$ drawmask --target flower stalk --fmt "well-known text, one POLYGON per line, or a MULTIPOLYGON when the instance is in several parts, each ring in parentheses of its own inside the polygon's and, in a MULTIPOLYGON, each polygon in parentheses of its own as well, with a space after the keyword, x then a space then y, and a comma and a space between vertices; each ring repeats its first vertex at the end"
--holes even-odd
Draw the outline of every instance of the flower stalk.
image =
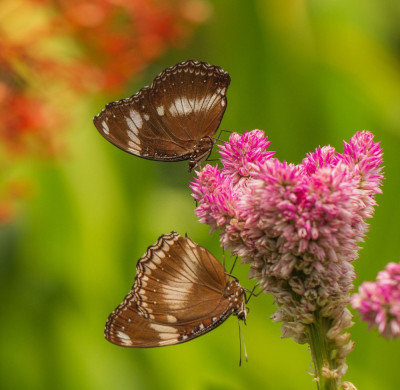
MULTIPOLYGON (((348 353, 350 353, 354 345, 351 341, 349 344, 350 333, 338 334, 332 338, 333 329, 336 327, 332 325, 332 320, 325 317, 317 313, 315 322, 307 327, 308 341, 315 371, 314 374, 318 390, 335 390, 341 388, 341 379, 347 369, 347 365, 345 363, 345 359, 348 353)), ((350 319, 351 317, 350 313, 346 312, 347 318, 350 319)), ((349 327, 353 324, 351 322, 346 325, 349 327)))
POLYGON ((338 388, 336 379, 334 374, 336 367, 334 360, 331 357, 332 348, 327 338, 327 333, 330 327, 327 319, 320 316, 317 316, 315 324, 310 324, 307 330, 310 349, 315 371, 315 378, 318 390, 335 390, 338 388))

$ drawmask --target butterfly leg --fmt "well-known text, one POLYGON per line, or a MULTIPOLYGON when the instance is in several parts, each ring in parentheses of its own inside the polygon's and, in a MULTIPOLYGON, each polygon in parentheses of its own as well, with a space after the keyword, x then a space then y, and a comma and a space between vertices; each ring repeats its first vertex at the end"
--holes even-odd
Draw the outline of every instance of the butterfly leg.
POLYGON ((254 296, 256 297, 260 295, 263 291, 264 290, 260 290, 258 293, 254 293, 255 289, 257 288, 258 284, 257 284, 252 288, 254 289, 250 290, 245 288, 243 288, 246 292, 250 294, 249 297, 245 296, 245 300, 246 304, 247 304, 252 296, 254 296))

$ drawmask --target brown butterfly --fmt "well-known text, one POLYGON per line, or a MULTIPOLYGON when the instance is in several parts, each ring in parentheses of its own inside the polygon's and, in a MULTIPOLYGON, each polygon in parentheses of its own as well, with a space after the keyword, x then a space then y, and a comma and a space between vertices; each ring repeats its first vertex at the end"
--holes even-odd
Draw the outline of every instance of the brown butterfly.
POLYGON ((154 80, 151 86, 146 86, 131 97, 107 104, 105 108, 93 119, 95 125, 102 136, 121 149, 136 156, 151 160, 164 161, 176 161, 189 160, 189 170, 194 169, 210 154, 215 141, 214 136, 220 124, 227 105, 226 91, 230 83, 230 76, 218 66, 192 60, 188 60, 165 69, 154 80))
POLYGON ((232 314, 245 321, 247 313, 244 289, 235 278, 230 280, 222 265, 209 251, 193 242, 190 238, 181 236, 175 232, 161 236, 156 243, 148 248, 137 264, 137 274, 131 291, 109 317, 105 329, 105 336, 108 341, 121 346, 141 348, 166 346, 186 342, 210 331, 220 325, 232 314))

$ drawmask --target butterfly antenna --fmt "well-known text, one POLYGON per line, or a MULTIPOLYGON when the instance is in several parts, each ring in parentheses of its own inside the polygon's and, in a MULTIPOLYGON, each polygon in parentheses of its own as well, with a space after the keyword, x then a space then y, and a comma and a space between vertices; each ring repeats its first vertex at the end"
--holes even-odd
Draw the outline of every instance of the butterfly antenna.
POLYGON ((242 358, 242 343, 243 341, 244 353, 245 361, 248 362, 248 357, 246 347, 242 333, 240 323, 240 319, 238 319, 239 331, 239 335, 240 349, 240 353, 239 366, 241 366, 242 358))
MULTIPOLYGON (((232 273, 233 270, 235 266, 238 256, 236 256, 233 264, 229 273, 225 271, 226 274, 231 277, 237 280, 238 280, 232 273)), ((224 269, 225 267, 225 262, 224 264, 224 269)), ((224 259, 225 261, 225 256, 224 259)))
MULTIPOLYGON (((219 141, 224 141, 220 138, 221 136, 221 134, 225 132, 230 134, 234 132, 233 131, 227 130, 221 130, 218 135, 217 137, 210 137, 213 141, 215 143, 219 141)), ((212 149, 210 152, 210 153, 205 160, 205 161, 209 162, 213 162, 218 161, 216 162, 221 162, 220 158, 216 158, 211 159, 210 157, 212 153, 212 149)))
MULTIPOLYGON (((225 274, 229 276, 234 279, 238 280, 238 278, 234 275, 232 275, 232 272, 235 267, 236 262, 237 258, 237 257, 236 255, 235 260, 232 265, 232 267, 230 271, 231 272, 226 272, 226 268, 225 270, 225 274)), ((225 256, 224 258, 224 269, 225 267, 225 256)))
POLYGON ((233 264, 229 273, 232 274, 234 267, 235 267, 238 256, 236 256, 233 264))
POLYGON ((213 139, 217 140, 215 141, 219 141, 221 140, 220 135, 221 137, 221 134, 225 132, 230 134, 234 132, 233 131, 227 130, 220 130, 220 131, 217 137, 213 139))

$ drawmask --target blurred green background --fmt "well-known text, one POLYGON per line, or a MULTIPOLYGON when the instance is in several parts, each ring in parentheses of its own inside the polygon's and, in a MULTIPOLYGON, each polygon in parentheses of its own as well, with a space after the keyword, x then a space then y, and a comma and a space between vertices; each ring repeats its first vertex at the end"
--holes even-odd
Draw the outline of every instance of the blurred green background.
MULTIPOLYGON (((181 47, 169 50, 144 70, 117 95, 84 95, 64 112, 80 118, 71 124, 66 138, 68 153, 58 160, 28 159, 19 168, 34 184, 33 191, 14 220, 0 227, 0 284, 0 389, 260 389, 316 389, 308 372, 311 359, 306 345, 298 345, 290 339, 280 339, 280 324, 272 323, 269 317, 275 311, 271 297, 263 295, 250 301, 250 311, 244 335, 250 361, 238 368, 239 346, 237 320, 233 317, 212 332, 188 343, 165 348, 141 350, 118 348, 102 338, 106 318, 129 291, 134 279, 136 261, 161 234, 175 230, 189 236, 221 259, 222 255, 216 232, 210 236, 207 227, 197 222, 188 184, 193 176, 187 172, 187 163, 159 163, 133 157, 106 142, 93 127, 92 119, 109 101, 131 95, 163 69, 185 59, 192 58, 220 65, 230 74, 232 81, 228 93, 228 105, 221 128, 240 132, 257 128, 265 130, 279 159, 297 163, 316 146, 330 144, 342 151, 342 140, 348 140, 357 130, 371 130, 383 146, 386 178, 367 240, 362 245, 359 258, 354 264, 358 275, 357 286, 364 280, 373 280, 388 261, 399 261, 400 119, 400 2, 391 0, 328 0, 322 1, 280 0, 218 0, 210 1, 210 16, 181 47)), ((387 342, 356 317, 351 333, 356 345, 348 360, 349 369, 344 379, 353 382, 360 389, 398 389, 399 340, 387 342)), ((245 287, 252 288, 254 282, 247 279, 248 265, 237 265, 234 272, 245 287)))

